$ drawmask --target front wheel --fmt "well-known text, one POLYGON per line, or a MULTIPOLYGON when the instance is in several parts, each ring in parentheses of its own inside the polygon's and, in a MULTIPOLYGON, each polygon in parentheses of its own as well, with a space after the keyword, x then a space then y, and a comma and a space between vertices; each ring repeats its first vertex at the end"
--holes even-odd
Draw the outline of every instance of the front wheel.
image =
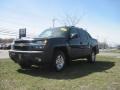
POLYGON ((54 68, 56 71, 60 71, 63 70, 66 64, 66 59, 65 54, 61 51, 56 51, 55 53, 54 60, 54 64, 53 62, 54 68))
POLYGON ((87 59, 89 61, 87 62, 94 63, 96 60, 96 55, 94 51, 92 51, 92 52, 87 59))

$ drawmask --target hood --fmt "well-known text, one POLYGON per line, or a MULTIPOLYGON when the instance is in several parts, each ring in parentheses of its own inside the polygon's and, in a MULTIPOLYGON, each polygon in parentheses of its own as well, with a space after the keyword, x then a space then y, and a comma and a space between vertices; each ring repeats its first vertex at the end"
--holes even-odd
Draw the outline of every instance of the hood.
POLYGON ((26 40, 31 41, 35 39, 27 37, 23 37, 20 39, 17 40, 26 40))

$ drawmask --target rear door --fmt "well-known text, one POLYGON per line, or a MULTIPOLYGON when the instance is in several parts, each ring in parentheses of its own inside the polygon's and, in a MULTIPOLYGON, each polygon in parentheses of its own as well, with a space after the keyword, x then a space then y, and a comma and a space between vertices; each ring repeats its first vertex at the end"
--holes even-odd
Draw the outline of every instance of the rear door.
POLYGON ((80 46, 82 53, 83 56, 89 55, 90 53, 90 47, 89 38, 87 32, 81 29, 80 31, 79 29, 80 39, 80 46))

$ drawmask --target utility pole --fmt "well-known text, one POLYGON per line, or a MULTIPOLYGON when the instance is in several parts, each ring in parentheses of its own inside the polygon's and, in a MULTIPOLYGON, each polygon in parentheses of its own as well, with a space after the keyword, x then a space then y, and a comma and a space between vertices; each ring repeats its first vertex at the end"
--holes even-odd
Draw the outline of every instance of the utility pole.
POLYGON ((55 26, 55 21, 58 19, 54 18, 52 19, 53 29, 55 26))

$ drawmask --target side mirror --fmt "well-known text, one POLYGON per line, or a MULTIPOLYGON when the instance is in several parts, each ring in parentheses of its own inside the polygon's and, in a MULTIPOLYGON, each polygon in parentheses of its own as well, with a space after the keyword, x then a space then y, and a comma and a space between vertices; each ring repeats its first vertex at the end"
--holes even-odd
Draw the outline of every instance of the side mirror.
POLYGON ((78 37, 78 34, 76 33, 74 33, 70 35, 70 38, 73 39, 78 37))

